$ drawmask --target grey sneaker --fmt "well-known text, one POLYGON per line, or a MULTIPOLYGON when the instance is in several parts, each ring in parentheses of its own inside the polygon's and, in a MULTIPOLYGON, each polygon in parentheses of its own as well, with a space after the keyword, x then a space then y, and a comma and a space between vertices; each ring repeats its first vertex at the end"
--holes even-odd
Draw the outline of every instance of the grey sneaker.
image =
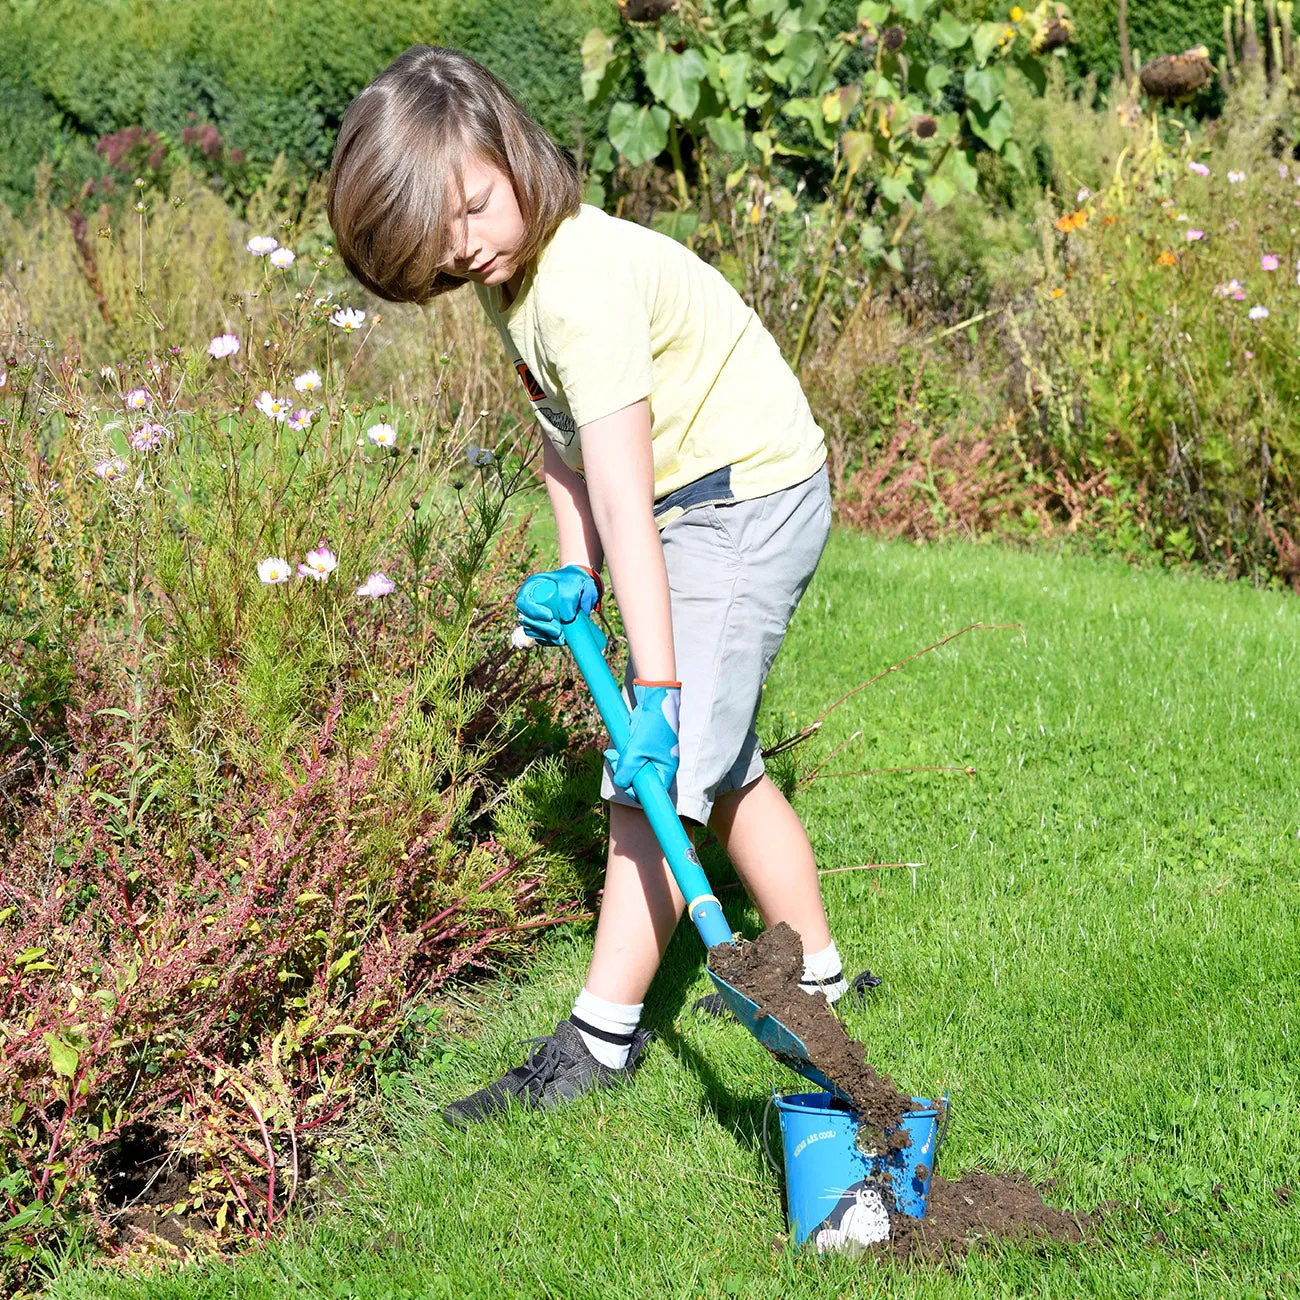
POLYGON ((621 1068, 607 1067, 592 1056, 572 1020, 566 1019, 558 1024, 553 1035, 526 1040, 535 1045, 525 1063, 510 1070, 499 1080, 444 1108, 443 1117, 452 1126, 465 1127, 500 1114, 513 1104, 529 1109, 547 1109, 564 1103, 592 1089, 613 1086, 631 1077, 652 1031, 640 1027, 632 1034, 628 1062, 621 1068))
MULTIPOLYGON (((869 970, 864 970, 850 981, 846 990, 832 1006, 848 998, 861 1002, 865 1000, 868 991, 878 986, 883 982, 882 977, 875 975, 869 970)), ((697 999, 693 1005, 693 1011, 717 1018, 724 1018, 730 1015, 730 1009, 721 993, 715 992, 697 999)), ((842 974, 817 983, 832 984, 843 978, 842 974)))

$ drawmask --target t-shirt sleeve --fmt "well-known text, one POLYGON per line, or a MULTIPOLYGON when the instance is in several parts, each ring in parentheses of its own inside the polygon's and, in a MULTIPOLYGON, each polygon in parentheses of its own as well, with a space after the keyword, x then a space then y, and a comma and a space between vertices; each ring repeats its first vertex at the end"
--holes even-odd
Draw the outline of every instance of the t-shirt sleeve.
POLYGON ((650 319, 632 276, 618 267, 596 269, 585 267, 560 270, 548 285, 544 301, 539 304, 544 347, 552 362, 574 420, 580 426, 602 418, 651 395, 653 377, 650 319))

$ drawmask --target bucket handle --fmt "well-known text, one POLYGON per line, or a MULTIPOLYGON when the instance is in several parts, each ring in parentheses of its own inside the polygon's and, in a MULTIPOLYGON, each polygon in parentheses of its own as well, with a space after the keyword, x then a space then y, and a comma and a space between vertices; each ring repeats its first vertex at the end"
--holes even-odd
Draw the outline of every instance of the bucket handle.
POLYGON ((776 1095, 774 1091, 768 1098, 764 1108, 761 1122, 760 1133, 763 1148, 767 1161, 773 1172, 780 1176, 783 1171, 783 1162, 779 1163, 774 1159, 771 1148, 769 1134, 771 1113, 776 1103, 776 1095))

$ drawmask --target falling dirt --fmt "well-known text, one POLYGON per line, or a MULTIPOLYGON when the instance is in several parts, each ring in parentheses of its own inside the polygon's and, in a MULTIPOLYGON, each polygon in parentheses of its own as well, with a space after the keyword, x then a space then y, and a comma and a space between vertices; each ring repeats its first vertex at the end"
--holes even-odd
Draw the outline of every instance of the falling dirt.
POLYGON ((752 941, 717 945, 709 950, 708 967, 757 1004, 760 1012, 774 1017, 805 1044, 810 1061, 850 1099, 865 1129, 889 1136, 889 1146, 906 1145, 908 1138, 899 1127, 903 1113, 911 1107, 911 1098, 898 1090, 889 1075, 878 1074, 866 1059, 864 1045, 851 1039, 821 994, 807 994, 798 985, 804 969, 801 937, 787 923, 779 923, 752 941))
POLYGON ((1058 1211, 1044 1203, 1038 1190, 1023 1176, 1000 1176, 976 1171, 953 1183, 936 1174, 932 1180, 925 1220, 892 1213, 890 1239, 878 1249, 908 1260, 932 1263, 963 1254, 985 1240, 1048 1240, 1079 1243, 1093 1223, 1089 1216, 1058 1211))

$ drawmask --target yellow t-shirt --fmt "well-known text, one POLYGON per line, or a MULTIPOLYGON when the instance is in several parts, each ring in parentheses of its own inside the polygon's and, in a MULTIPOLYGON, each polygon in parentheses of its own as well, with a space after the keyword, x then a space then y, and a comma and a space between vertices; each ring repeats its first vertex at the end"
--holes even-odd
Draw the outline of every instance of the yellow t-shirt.
POLYGON ((797 380, 767 329, 720 273, 672 238, 583 204, 578 214, 562 223, 526 275, 518 297, 504 310, 499 286, 474 286, 498 331, 546 436, 570 468, 582 470, 578 428, 649 397, 655 482, 655 514, 660 527, 695 505, 759 497, 799 483, 817 471, 826 459, 824 438, 797 380))

